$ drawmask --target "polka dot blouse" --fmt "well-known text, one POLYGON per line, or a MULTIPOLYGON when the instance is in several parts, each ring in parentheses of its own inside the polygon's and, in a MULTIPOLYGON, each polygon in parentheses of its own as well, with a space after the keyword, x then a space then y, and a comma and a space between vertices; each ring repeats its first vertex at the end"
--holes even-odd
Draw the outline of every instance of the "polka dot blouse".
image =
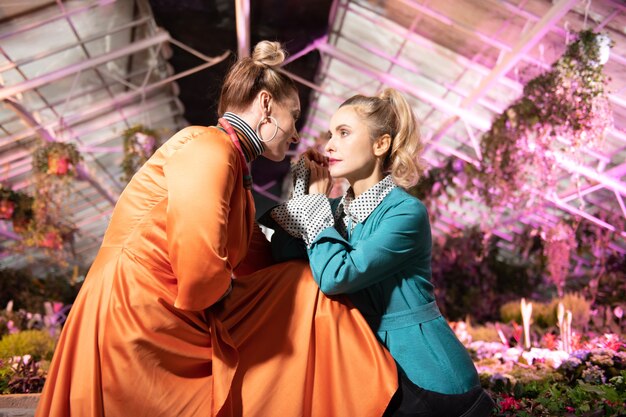
POLYGON ((355 198, 352 188, 348 189, 333 214, 328 196, 321 194, 307 194, 309 183, 309 173, 302 159, 292 167, 293 183, 294 188, 292 198, 272 209, 271 216, 282 228, 294 237, 302 238, 308 248, 313 243, 318 235, 328 227, 335 227, 347 239, 356 225, 365 220, 391 190, 397 186, 389 175, 365 192, 355 198))

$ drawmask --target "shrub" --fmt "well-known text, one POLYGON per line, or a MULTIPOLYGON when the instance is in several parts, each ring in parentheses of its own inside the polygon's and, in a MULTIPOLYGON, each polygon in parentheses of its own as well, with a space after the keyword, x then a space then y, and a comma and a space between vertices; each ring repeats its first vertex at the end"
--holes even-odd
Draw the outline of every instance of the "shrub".
POLYGON ((44 359, 49 361, 52 357, 55 346, 55 340, 48 332, 40 330, 27 330, 12 334, 6 335, 0 339, 0 359, 9 359, 18 356, 30 355, 36 361, 44 359))
MULTIPOLYGON (((546 303, 538 301, 531 301, 533 306, 532 315, 532 323, 544 330, 545 329, 555 326, 557 320, 556 315, 556 311, 551 303, 546 303)), ((521 310, 520 305, 520 300, 515 300, 506 303, 500 307, 500 317, 503 322, 506 323, 513 321, 519 324, 522 324, 521 310)))
MULTIPOLYGON (((500 307, 500 316, 501 320, 505 323, 509 323, 512 321, 521 324, 522 320, 520 304, 520 300, 515 300, 507 302, 500 307)), ((534 313, 535 303, 533 303, 533 317, 534 313)))
POLYGON ((478 340, 486 342, 500 342, 500 338, 497 331, 496 326, 492 323, 488 323, 484 325, 472 326, 468 326, 468 332, 473 340, 478 340))
POLYGON ((556 317, 559 302, 562 302, 566 311, 569 310, 572 312, 572 329, 586 329, 589 323, 590 318, 591 304, 579 293, 570 293, 565 295, 562 299, 554 299, 550 305, 553 312, 553 316, 556 317))

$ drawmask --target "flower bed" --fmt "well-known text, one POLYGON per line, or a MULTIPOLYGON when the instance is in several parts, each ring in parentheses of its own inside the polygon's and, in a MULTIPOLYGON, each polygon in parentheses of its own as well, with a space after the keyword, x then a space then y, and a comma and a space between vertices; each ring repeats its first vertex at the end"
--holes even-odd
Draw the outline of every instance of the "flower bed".
POLYGON ((578 338, 577 349, 571 355, 560 349, 534 348, 526 350, 499 342, 473 341, 467 345, 474 358, 483 385, 492 395, 497 405, 496 416, 626 416, 626 343, 616 334, 606 334, 601 336, 588 338, 584 341, 578 338))

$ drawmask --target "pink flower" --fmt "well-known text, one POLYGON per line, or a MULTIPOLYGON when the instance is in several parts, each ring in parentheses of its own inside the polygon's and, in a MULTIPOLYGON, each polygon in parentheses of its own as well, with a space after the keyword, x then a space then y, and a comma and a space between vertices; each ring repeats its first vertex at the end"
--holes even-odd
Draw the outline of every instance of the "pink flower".
POLYGON ((565 408, 567 412, 574 413, 575 411, 574 407, 568 406, 565 407, 565 408))
POLYGON ((5 220, 11 219, 14 211, 15 205, 12 201, 6 200, 0 200, 0 219, 7 219, 5 220))
POLYGON ((542 344, 545 348, 550 349, 556 349, 557 347, 557 338, 555 334, 551 333, 546 333, 542 338, 542 344))
POLYGON ((509 396, 504 396, 502 400, 500 402, 501 411, 504 412, 511 410, 518 410, 522 407, 518 400, 513 397, 509 396))
POLYGON ((15 325, 13 321, 11 320, 10 319, 7 323, 9 334, 17 333, 19 330, 15 325))
POLYGON ((60 249, 62 246, 62 240, 60 236, 57 232, 53 231, 48 231, 44 236, 40 243, 41 247, 53 249, 60 249))

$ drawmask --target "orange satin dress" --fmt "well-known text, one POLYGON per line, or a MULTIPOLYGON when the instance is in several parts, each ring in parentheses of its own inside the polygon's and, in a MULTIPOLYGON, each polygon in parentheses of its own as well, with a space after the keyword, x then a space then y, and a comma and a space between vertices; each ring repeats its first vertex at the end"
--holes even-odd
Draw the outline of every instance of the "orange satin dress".
POLYGON ((292 416, 381 416, 397 386, 396 366, 388 352, 379 344, 364 319, 346 300, 325 298, 313 280, 307 263, 297 261, 269 266, 269 247, 254 222, 254 204, 251 192, 243 186, 243 157, 227 134, 216 128, 188 127, 170 138, 133 178, 120 197, 98 253, 62 331, 36 413, 38 417, 49 416, 166 417, 175 416, 255 417, 292 416), (219 301, 232 283, 231 294, 219 301))

